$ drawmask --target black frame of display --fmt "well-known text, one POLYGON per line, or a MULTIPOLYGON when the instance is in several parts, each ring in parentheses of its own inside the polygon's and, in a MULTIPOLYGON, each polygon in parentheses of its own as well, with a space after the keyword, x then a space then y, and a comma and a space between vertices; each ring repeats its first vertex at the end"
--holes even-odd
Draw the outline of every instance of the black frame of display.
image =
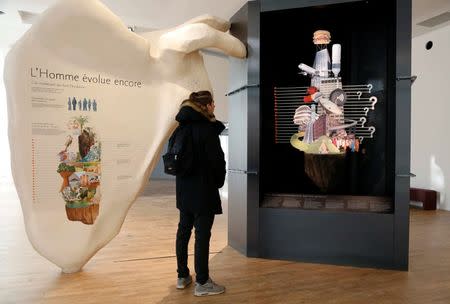
POLYGON ((262 93, 260 69, 261 51, 261 13, 280 10, 301 8, 359 1, 337 0, 262 0, 248 2, 233 16, 231 33, 247 44, 248 58, 243 60, 234 58, 230 59, 230 91, 236 91, 230 95, 229 122, 229 170, 228 174, 229 196, 229 231, 228 235, 229 245, 247 256, 346 265, 375 267, 408 270, 409 237, 410 122, 411 28, 411 0, 378 0, 394 8, 395 20, 388 25, 392 27, 394 45, 390 46, 393 55, 388 58, 392 68, 387 84, 389 91, 389 112, 395 119, 388 120, 386 128, 392 130, 386 140, 391 149, 389 153, 391 159, 386 180, 391 185, 394 210, 393 214, 360 213, 274 208, 259 208, 264 191, 261 181, 261 139, 262 119, 260 102, 262 93))

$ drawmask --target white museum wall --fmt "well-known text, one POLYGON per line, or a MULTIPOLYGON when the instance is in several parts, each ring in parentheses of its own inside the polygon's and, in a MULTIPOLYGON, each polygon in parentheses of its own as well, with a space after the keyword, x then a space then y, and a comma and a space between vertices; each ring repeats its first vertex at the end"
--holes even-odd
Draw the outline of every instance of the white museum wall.
POLYGON ((220 120, 225 122, 228 121, 228 98, 224 95, 230 91, 229 84, 229 67, 228 58, 224 58, 215 56, 208 55, 204 55, 204 59, 206 68, 208 72, 210 80, 212 85, 215 102, 216 107, 215 110, 216 117, 220 120))
POLYGON ((449 92, 450 86, 450 25, 414 38, 412 42, 412 75, 419 76, 412 87, 411 171, 418 176, 411 179, 411 187, 416 187, 437 190, 439 194, 438 205, 440 209, 450 210, 450 201, 448 189, 450 188, 450 143, 449 139, 450 123, 450 96, 449 92), (430 50, 426 50, 425 46, 428 41, 433 41, 433 46, 430 50))
POLYGON ((6 94, 3 80, 3 76, 4 60, 9 49, 4 48, 0 48, 0 188, 7 186, 11 184, 12 180, 10 165, 10 156, 8 139, 7 112, 6 94))

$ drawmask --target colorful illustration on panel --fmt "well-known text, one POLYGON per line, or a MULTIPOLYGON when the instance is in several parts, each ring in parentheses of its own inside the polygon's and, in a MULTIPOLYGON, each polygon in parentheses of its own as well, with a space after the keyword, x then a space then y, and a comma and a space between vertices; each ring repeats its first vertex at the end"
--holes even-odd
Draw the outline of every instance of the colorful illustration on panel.
POLYGON ((99 213, 99 209, 101 197, 100 185, 101 183, 101 144, 95 131, 89 124, 89 117, 80 115, 74 117, 68 121, 67 126, 68 133, 62 150, 58 153, 59 163, 57 171, 63 180, 60 190, 61 195, 65 202, 65 206, 67 217, 70 221, 81 221, 82 223, 90 225, 94 223, 99 213))

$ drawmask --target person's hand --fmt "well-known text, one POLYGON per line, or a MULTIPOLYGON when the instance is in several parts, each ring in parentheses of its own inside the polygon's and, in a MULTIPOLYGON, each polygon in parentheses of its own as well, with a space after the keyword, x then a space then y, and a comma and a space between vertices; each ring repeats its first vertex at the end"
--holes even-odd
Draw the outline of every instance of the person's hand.
MULTIPOLYGON (((67 0, 59 2, 42 14, 25 35, 17 42, 8 55, 5 64, 5 80, 8 98, 10 145, 14 180, 22 207, 27 234, 34 249, 67 272, 78 271, 100 249, 118 234, 129 208, 147 182, 166 140, 176 125, 174 118, 182 100, 187 99, 191 92, 203 90, 213 91, 199 49, 216 48, 231 56, 243 58, 246 54, 245 46, 228 32, 229 22, 210 16, 203 16, 171 29, 145 33, 140 36, 129 31, 122 21, 97 0, 67 0), (54 166, 55 158, 69 131, 67 121, 80 114, 89 115, 89 123, 101 144, 101 180, 95 198, 99 202, 99 214, 92 226, 68 220, 58 182, 62 181, 54 166), (80 108, 67 110, 67 97, 96 99, 96 107, 91 113, 80 108), (51 125, 53 129, 38 130, 32 123, 51 125), (70 80, 49 78, 49 73, 60 74, 70 80), (37 162, 39 172, 34 169, 37 162)), ((79 138, 74 138, 72 145, 79 145, 79 138)))

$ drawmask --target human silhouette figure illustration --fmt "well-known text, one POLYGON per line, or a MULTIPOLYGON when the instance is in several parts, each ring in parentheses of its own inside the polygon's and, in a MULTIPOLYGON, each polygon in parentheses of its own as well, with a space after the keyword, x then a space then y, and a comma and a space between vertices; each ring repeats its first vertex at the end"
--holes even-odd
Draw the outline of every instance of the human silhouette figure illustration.
POLYGON ((83 111, 87 111, 87 102, 86 98, 84 98, 83 103, 83 111))
POLYGON ((81 100, 78 101, 79 110, 80 112, 82 108, 82 104, 81 100))
POLYGON ((72 109, 72 105, 70 97, 68 99, 68 110, 71 111, 72 109))
POLYGON ((95 99, 94 98, 93 105, 93 111, 95 111, 96 113, 97 109, 97 104, 95 99))
POLYGON ((75 98, 76 97, 73 97, 72 102, 72 104, 73 108, 71 109, 76 110, 76 106, 77 102, 75 98))
POLYGON ((88 110, 91 111, 91 101, 89 98, 88 103, 88 110))

